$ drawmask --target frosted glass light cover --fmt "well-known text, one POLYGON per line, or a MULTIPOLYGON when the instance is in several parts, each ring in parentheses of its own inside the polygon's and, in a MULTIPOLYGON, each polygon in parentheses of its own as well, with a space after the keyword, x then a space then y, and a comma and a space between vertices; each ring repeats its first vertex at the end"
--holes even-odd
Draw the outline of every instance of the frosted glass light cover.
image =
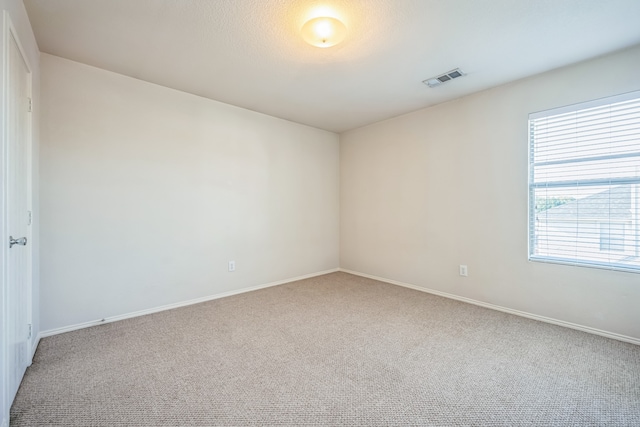
POLYGON ((309 20, 302 27, 301 32, 303 37, 306 42, 314 46, 325 48, 333 46, 343 41, 346 36, 347 32, 346 26, 342 22, 337 19, 329 17, 320 17, 309 20))

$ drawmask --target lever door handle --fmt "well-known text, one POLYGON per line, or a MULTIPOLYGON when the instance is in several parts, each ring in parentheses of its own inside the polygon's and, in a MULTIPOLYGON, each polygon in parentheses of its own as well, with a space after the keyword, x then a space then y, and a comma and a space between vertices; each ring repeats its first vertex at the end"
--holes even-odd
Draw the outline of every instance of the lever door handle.
POLYGON ((10 248, 14 245, 19 245, 26 246, 27 242, 27 238, 26 237, 22 237, 17 239, 14 239, 11 235, 10 237, 10 248))

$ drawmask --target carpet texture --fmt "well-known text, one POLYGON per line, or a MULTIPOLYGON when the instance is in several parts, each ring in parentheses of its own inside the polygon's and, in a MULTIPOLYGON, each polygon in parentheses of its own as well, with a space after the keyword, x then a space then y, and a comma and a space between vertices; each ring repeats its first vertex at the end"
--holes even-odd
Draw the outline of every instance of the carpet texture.
POLYGON ((186 307, 44 338, 21 386, 11 412, 11 426, 195 426, 216 425, 325 426, 329 425, 370 426, 428 425, 441 426, 640 426, 640 347, 343 273, 335 273, 186 307))

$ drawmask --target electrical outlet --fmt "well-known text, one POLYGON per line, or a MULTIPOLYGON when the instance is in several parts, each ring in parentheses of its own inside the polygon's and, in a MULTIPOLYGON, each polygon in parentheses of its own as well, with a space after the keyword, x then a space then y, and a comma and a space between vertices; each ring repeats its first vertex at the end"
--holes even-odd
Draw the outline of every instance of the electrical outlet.
POLYGON ((459 272, 460 276, 468 277, 468 269, 467 265, 460 265, 459 268, 459 272))
POLYGON ((229 261, 228 266, 228 271, 230 272, 234 272, 236 267, 235 265, 235 261, 229 261))

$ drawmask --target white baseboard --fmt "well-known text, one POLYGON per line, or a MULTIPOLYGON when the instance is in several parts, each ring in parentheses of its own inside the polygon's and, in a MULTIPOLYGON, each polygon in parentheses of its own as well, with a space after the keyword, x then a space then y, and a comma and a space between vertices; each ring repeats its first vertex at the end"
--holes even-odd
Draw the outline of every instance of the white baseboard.
MULTIPOLYGON (((82 323, 62 327, 40 332, 38 339, 50 336, 68 332, 94 326, 132 318, 195 304, 239 294, 284 284, 340 271, 337 268, 323 271, 269 283, 241 289, 211 295, 203 297, 180 302, 138 311, 82 323)), ((35 345, 33 350, 35 353, 35 345)))
POLYGON ((29 367, 32 363, 33 359, 34 356, 40 341, 42 337, 42 333, 38 333, 34 340, 32 341, 32 345, 31 347, 28 362, 29 360, 29 367))
POLYGON ((578 330, 633 344, 640 345, 640 339, 594 328, 526 312, 492 304, 460 296, 419 286, 376 276, 340 268, 339 271, 363 277, 428 293, 495 310, 548 323, 578 330))

